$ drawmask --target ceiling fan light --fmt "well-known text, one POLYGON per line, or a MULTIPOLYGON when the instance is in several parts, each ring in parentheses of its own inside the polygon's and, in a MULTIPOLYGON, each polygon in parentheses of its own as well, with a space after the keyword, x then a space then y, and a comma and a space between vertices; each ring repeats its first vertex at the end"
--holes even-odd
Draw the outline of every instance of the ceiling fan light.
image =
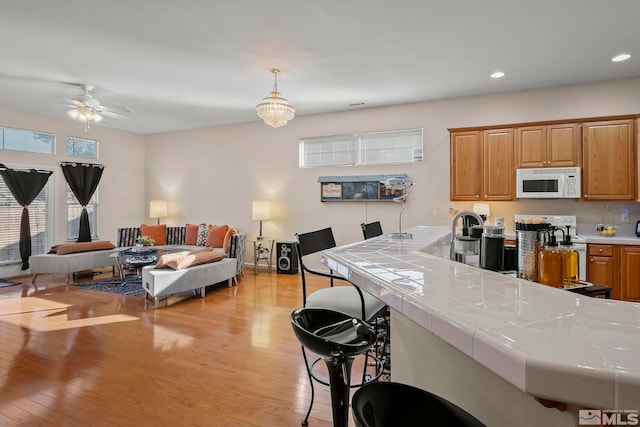
POLYGON ((77 109, 72 109, 67 111, 67 115, 72 119, 74 120, 78 120, 79 113, 77 109))
POLYGON ((275 84, 270 96, 263 99, 261 103, 256 106, 256 110, 257 116, 261 119, 268 125, 275 128, 286 125, 290 120, 294 118, 295 110, 288 102, 285 98, 282 98, 277 90, 277 75, 280 71, 277 69, 272 69, 271 71, 274 75, 275 84))

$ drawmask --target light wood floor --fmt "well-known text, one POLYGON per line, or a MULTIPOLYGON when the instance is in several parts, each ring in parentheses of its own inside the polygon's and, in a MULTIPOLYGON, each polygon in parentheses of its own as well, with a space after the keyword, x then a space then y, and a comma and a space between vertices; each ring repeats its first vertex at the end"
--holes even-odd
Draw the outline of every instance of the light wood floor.
MULTIPOLYGON (((0 288, 0 426, 299 426, 307 408, 310 393, 299 345, 289 323, 289 313, 302 305, 300 275, 282 275, 261 270, 256 277, 251 268, 246 268, 238 286, 229 288, 224 285, 209 291, 205 299, 186 294, 171 299, 157 310, 143 297, 127 297, 66 286, 63 275, 41 275, 34 289, 30 276, 13 278, 23 284, 0 288)), ((309 425, 315 427, 332 426, 329 393, 325 386, 316 386, 316 398, 309 425)), ((311 288, 318 288, 325 283, 318 280, 311 288)), ((112 275, 109 269, 98 277, 112 275)))

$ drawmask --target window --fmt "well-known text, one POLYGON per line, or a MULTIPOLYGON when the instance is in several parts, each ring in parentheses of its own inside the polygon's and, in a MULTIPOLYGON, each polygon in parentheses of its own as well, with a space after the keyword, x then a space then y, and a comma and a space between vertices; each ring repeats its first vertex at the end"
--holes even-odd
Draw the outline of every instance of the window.
POLYGON ((0 127, 0 149, 7 150, 48 154, 53 154, 55 145, 55 135, 11 128, 0 127))
POLYGON ((98 141, 74 137, 67 137, 67 156, 74 157, 78 157, 96 159, 98 158, 98 141))
MULTIPOLYGON (((68 185, 67 186, 67 211, 68 215, 67 220, 67 240, 77 240, 79 233, 79 224, 82 207, 68 185)), ((91 231, 92 239, 98 238, 97 232, 98 226, 97 228, 98 221, 97 217, 98 207, 98 190, 96 190, 89 203, 86 207, 89 218, 89 222, 91 231)))
POLYGON ((406 129, 402 130, 351 134, 305 138, 301 139, 299 143, 299 167, 337 166, 342 165, 363 165, 423 162, 423 129, 406 129))
MULTIPOLYGON (((20 223, 23 209, 15 200, 2 178, 0 178, 0 264, 20 262, 21 258, 19 249, 20 223)), ((48 249, 48 233, 52 228, 53 221, 52 216, 47 216, 47 211, 53 212, 50 202, 50 194, 51 178, 43 189, 28 207, 32 242, 32 254, 44 254, 48 249)))

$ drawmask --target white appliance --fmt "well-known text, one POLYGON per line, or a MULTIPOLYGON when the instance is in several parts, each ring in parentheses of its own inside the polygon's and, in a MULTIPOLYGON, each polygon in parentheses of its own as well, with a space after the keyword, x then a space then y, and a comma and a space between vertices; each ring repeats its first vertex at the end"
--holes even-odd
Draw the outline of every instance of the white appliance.
MULTIPOLYGON (((571 248, 578 253, 578 278, 582 281, 586 281, 587 259, 586 252, 587 246, 586 241, 584 238, 577 234, 577 223, 576 216, 572 215, 566 215, 562 216, 558 215, 515 215, 515 222, 519 222, 521 220, 544 218, 546 223, 561 229, 566 233, 568 229, 573 244, 571 248)), ((558 230, 556 234, 558 241, 561 241, 562 237, 562 233, 558 230)))
POLYGON ((565 168, 542 168, 520 169, 516 169, 516 198, 580 198, 581 190, 581 169, 578 167, 569 167, 565 168))

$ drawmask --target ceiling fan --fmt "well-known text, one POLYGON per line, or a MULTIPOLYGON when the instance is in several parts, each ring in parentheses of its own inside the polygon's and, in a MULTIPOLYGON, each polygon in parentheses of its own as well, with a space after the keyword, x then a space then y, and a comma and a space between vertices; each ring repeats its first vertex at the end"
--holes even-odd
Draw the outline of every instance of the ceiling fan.
POLYGON ((120 113, 130 113, 134 111, 128 107, 104 106, 101 102, 90 94, 94 87, 84 83, 81 87, 85 93, 73 99, 64 99, 71 104, 66 107, 72 107, 67 112, 68 116, 72 119, 86 124, 85 131, 90 130, 90 122, 98 123, 102 121, 104 116, 119 119, 126 119, 129 118, 120 113))

